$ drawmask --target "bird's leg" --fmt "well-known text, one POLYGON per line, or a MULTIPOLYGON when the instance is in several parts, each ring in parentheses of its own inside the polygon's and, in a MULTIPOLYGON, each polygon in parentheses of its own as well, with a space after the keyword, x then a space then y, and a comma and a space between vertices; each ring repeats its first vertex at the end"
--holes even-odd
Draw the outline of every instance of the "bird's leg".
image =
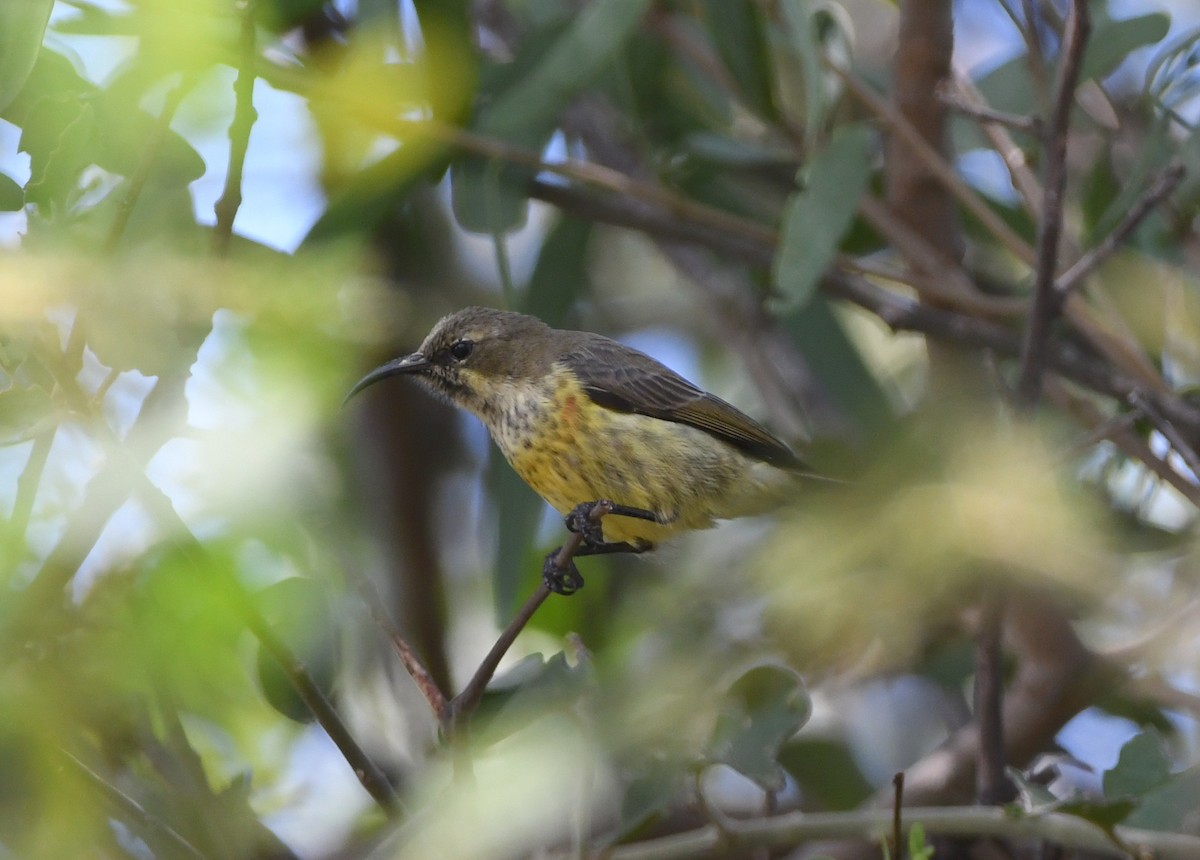
MULTIPOLYGON (((640 519, 661 524, 670 522, 654 511, 618 504, 604 499, 578 504, 564 519, 567 530, 583 536, 585 548, 605 545, 601 521, 592 515, 597 506, 603 504, 608 508, 606 515, 617 515, 640 519)), ((589 554, 581 551, 579 555, 589 554)), ((635 551, 633 550, 615 550, 620 551, 635 551)))
MULTIPOLYGON (((558 547, 546 556, 543 566, 543 581, 551 591, 565 596, 572 594, 584 586, 584 581, 573 560, 569 560, 564 568, 559 566, 559 558, 562 548, 558 547)), ((580 556, 622 553, 640 554, 653 548, 653 544, 643 541, 632 542, 601 542, 597 544, 582 544, 573 555, 580 556)))

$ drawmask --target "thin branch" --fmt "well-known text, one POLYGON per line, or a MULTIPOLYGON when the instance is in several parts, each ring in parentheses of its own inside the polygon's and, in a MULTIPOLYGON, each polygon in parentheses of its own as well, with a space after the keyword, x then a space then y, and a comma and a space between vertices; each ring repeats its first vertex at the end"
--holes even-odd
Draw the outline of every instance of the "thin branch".
MULTIPOLYGON (((231 603, 247 627, 286 674, 291 684, 315 718, 338 748, 364 788, 384 811, 392 815, 401 811, 401 805, 394 789, 383 773, 364 751, 315 681, 305 665, 267 621, 239 582, 232 577, 226 577, 231 603)), ((176 534, 178 541, 190 551, 193 565, 198 566, 205 549, 179 515, 169 497, 141 472, 138 477, 139 498, 154 520, 170 533, 176 534)))
POLYGON ((893 799, 891 847, 891 856, 900 860, 903 856, 903 832, 902 821, 903 795, 905 775, 903 771, 899 771, 894 774, 892 782, 894 792, 893 799))
POLYGON ((944 85, 938 89, 936 96, 942 103, 956 112, 972 118, 985 125, 995 124, 1041 137, 1043 128, 1042 122, 1039 117, 1012 114, 995 110, 985 105, 965 100, 949 86, 944 85))
POLYGON ((1035 258, 1034 251, 1024 239, 1007 225, 924 137, 887 101, 879 96, 865 83, 850 72, 830 61, 827 66, 841 79, 851 93, 866 107, 904 140, 905 144, 939 182, 1004 246, 1020 260, 1032 264, 1035 258))
POLYGON ((1191 472, 1192 483, 1200 481, 1200 460, 1193 446, 1183 437, 1169 420, 1165 418, 1155 405, 1139 392, 1135 392, 1130 395, 1129 400, 1131 406, 1141 412, 1166 439, 1173 449, 1180 457, 1191 472))
MULTIPOLYGON (((729 856, 730 849, 758 847, 790 848, 807 841, 855 837, 876 842, 891 826, 892 810, 879 809, 838 813, 796 812, 764 819, 728 820, 725 831, 713 825, 611 849, 604 856, 609 860, 695 860, 729 856)), ((909 825, 920 824, 928 834, 947 836, 1041 839, 1054 844, 1113 857, 1125 857, 1128 853, 1100 828, 1079 816, 1057 813, 1034 816, 1017 816, 1004 809, 989 807, 907 807, 904 816, 909 825)), ((1114 831, 1121 844, 1140 850, 1138 856, 1152 856, 1158 860, 1191 860, 1200 854, 1200 837, 1117 826, 1114 831)))
POLYGON ((976 777, 976 800, 982 805, 997 805, 1010 799, 1008 782, 1005 774, 1006 756, 1003 717, 1004 676, 1002 654, 1002 645, 1005 599, 1003 588, 999 582, 986 583, 980 606, 980 620, 975 649, 974 715, 978 730, 979 741, 976 777))
POLYGON ((350 575, 375 624, 384 632, 401 662, 425 698, 443 730, 448 727, 450 711, 447 699, 430 672, 405 638, 383 609, 384 603, 370 581, 357 571, 350 575))
POLYGON ((464 689, 450 703, 450 711, 452 723, 458 723, 471 714, 478 705, 502 658, 537 610, 548 597, 552 593, 545 583, 540 583, 536 589, 509 624, 502 632, 464 689))
POLYGON ((147 141, 133 173, 129 176, 127 189, 119 204, 105 243, 105 250, 112 253, 119 243, 138 200, 150 175, 154 163, 178 107, 195 84, 195 75, 185 75, 166 97, 161 112, 147 141))
POLYGON ((1055 287, 1060 301, 1081 285, 1091 273, 1096 270, 1160 203, 1175 190, 1186 175, 1186 168, 1182 162, 1175 161, 1162 170, 1150 185, 1137 199, 1110 233, 1098 244, 1082 256, 1056 280, 1055 287))
POLYGON ((1066 157, 1070 115, 1090 26, 1090 19, 1086 0, 1071 0, 1052 114, 1047 125, 1047 143, 1043 206, 1038 232, 1034 295, 1022 349, 1021 366, 1016 387, 1018 399, 1026 408, 1032 408, 1040 398, 1043 374, 1046 364, 1051 325, 1061 310, 1062 302, 1055 289, 1059 242, 1063 224, 1067 172, 1066 157))
POLYGON ((1176 490, 1193 505, 1200 509, 1200 487, 1192 480, 1182 475, 1166 460, 1153 451, 1146 439, 1134 431, 1131 424, 1143 416, 1137 411, 1126 413, 1130 423, 1115 421, 1104 415, 1090 399, 1070 392, 1065 385, 1053 379, 1047 379, 1045 393, 1056 406, 1096 432, 1105 431, 1103 435, 1127 456, 1145 466, 1149 471, 1176 490))
MULTIPOLYGON (((458 725, 476 709, 502 658, 537 610, 552 592, 543 581, 500 635, 465 688, 450 703, 451 721, 458 725)), ((572 532, 559 550, 554 563, 561 570, 566 569, 582 546, 584 539, 583 533, 572 532)), ((592 507, 588 517, 595 522, 600 522, 604 516, 612 511, 611 503, 597 502, 592 507)))
POLYGON ((13 538, 24 541, 38 490, 41 484, 42 476, 56 435, 57 427, 52 426, 34 437, 29 456, 18 480, 12 514, 8 524, 9 533, 13 538))
POLYGON ((234 87, 235 99, 234 116, 229 129, 230 148, 229 163, 222 195, 215 205, 214 251, 220 256, 227 255, 232 238, 233 224, 242 201, 241 187, 245 161, 252 129, 257 117, 253 102, 257 50, 256 39, 256 0, 239 0, 242 15, 239 45, 240 53, 234 87))
MULTIPOLYGON (((1012 182, 1028 212, 1034 215, 1042 209, 1042 188, 1033 170, 1029 167, 1024 150, 1019 146, 1005 127, 995 123, 983 123, 982 132, 1006 166, 1012 182)), ((955 97, 975 110, 991 110, 986 105, 982 94, 970 79, 961 74, 954 77, 955 97)), ((1038 137, 1044 136, 1044 125, 1038 122, 1038 137)))

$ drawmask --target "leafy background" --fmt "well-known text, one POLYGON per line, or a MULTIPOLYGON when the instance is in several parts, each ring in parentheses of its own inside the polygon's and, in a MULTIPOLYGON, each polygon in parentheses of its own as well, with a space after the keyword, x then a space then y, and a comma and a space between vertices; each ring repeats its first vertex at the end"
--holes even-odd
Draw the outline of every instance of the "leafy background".
POLYGON ((1196 275, 1195 11, 1187 4, 726 0, 358 0, 23 1, 0 4, 0 595, 0 855, 15 857, 265 857, 752 856, 979 856, 999 839, 1010 856, 1039 856, 1051 845, 1100 856, 1151 847, 1165 857, 1198 856, 1198 610, 1195 544, 1200 336, 1196 275), (399 381, 341 407, 342 395, 367 368, 413 347, 440 315, 472 302, 519 309, 558 325, 602 331, 645 349, 768 423, 831 477, 774 516, 684 537, 646 558, 581 560, 587 589, 536 609, 473 713, 440 714, 538 583, 542 557, 566 537, 561 524, 494 453, 479 426, 399 381), (901 771, 905 836, 892 838, 893 775, 901 771), (399 641, 427 674, 416 685, 393 646, 399 641), (1003 737, 986 715, 1003 705, 1003 737))

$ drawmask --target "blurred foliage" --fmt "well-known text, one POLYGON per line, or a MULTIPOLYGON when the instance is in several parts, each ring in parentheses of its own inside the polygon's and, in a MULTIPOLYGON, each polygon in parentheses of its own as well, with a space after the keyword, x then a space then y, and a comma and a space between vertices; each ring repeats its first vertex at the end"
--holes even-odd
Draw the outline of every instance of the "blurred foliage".
MULTIPOLYGON (((771 824, 772 812, 852 810, 890 791, 890 779, 970 723, 975 610, 982 590, 998 584, 1062 614, 1105 683, 1086 689, 1036 746, 1064 745, 1096 772, 1048 780, 1013 761, 1014 821, 1056 813, 1182 835, 1199 833, 1195 513, 1194 426, 1173 439, 1137 404, 1065 382, 1032 421, 1007 403, 1013 367, 986 339, 964 340, 965 399, 936 388, 922 340, 828 291, 829 271, 849 272, 906 301, 920 295, 904 258, 860 204, 887 187, 883 119, 852 99, 831 65, 888 92, 899 4, 869 2, 649 0, 185 0, 9 0, 0 9, 0 670, 0 857, 517 857, 576 848, 580 857, 717 822, 771 824), (438 726, 389 649, 386 617, 460 688, 532 587, 564 529, 478 433, 400 382, 341 409, 344 392, 370 362, 411 350, 440 314, 468 303, 507 304, 554 324, 634 337, 722 396, 795 435, 807 424, 816 479, 775 516, 683 538, 649 557, 584 560, 585 592, 540 608, 468 724, 438 726), (350 735, 395 786, 402 801, 385 813, 358 782, 370 776, 294 682, 300 675, 336 706, 350 735), (237 74, 253 74, 255 121, 248 140, 231 131, 237 74), (235 222, 216 224, 213 205, 241 154, 247 163, 235 222)), ((1200 372, 1195 225, 1200 154, 1194 123, 1199 43, 1163 10, 1117 18, 1127 4, 1097 3, 1071 127, 1065 265, 1112 233, 1165 164, 1178 159, 1189 174, 1104 263, 1077 298, 1124 347, 1124 366, 1072 317, 1055 332, 1072 355, 1191 409, 1200 372)), ((1059 58, 1062 4, 960 3, 960 58, 989 107, 1015 115, 1046 114, 1059 58), (1036 52, 1004 9, 1039 8, 1036 52), (1005 49, 988 57, 976 32, 989 32, 1005 49)), ((954 114, 947 141, 967 189, 1029 244, 1038 230, 980 122, 954 114)), ((1019 255, 975 216, 964 220, 966 271, 986 298, 1026 297, 1031 278, 1019 255)), ((977 323, 1019 338, 1021 318, 952 306, 960 335, 977 323)), ((1044 141, 1020 127, 1010 132, 1022 164, 1041 165, 1044 141)), ((911 828, 909 856, 931 857, 937 834, 911 828)), ((1010 673, 1035 659, 1009 642, 1010 673)), ((847 817, 847 834, 871 839, 872 828, 847 817)))

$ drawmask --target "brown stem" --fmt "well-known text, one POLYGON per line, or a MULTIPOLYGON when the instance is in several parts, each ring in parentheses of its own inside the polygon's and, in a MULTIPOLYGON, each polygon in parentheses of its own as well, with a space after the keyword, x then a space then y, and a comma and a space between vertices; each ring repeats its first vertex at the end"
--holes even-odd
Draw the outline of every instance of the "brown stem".
POLYGON ((1182 181, 1186 174, 1186 167, 1178 161, 1169 165, 1161 171, 1150 185, 1138 198, 1111 232, 1098 244, 1082 256, 1058 278, 1055 287, 1060 301, 1064 301, 1071 291, 1079 287, 1094 270, 1116 250, 1119 245, 1131 234, 1150 212, 1160 204, 1182 181))
POLYGON ((1072 0, 1062 50, 1061 67, 1051 116, 1047 124, 1047 140, 1043 208, 1038 231, 1034 294, 1022 349, 1021 366, 1016 387, 1019 402, 1026 408, 1032 408, 1041 397, 1043 374, 1046 368, 1051 325, 1062 309, 1062 300, 1055 288, 1059 242, 1063 224, 1067 172, 1066 157, 1070 117, 1082 59, 1090 27, 1090 19, 1086 0, 1072 0))

